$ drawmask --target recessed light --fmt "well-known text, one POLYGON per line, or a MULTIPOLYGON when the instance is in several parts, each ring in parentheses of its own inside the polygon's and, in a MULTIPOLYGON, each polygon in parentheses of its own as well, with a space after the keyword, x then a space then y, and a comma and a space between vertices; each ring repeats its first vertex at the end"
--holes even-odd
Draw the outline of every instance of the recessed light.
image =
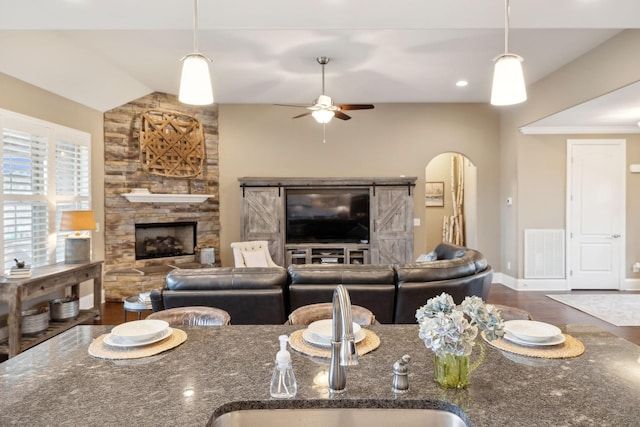
POLYGON ((468 85, 468 81, 464 80, 460 80, 456 82, 456 86, 459 87, 466 87, 468 85))

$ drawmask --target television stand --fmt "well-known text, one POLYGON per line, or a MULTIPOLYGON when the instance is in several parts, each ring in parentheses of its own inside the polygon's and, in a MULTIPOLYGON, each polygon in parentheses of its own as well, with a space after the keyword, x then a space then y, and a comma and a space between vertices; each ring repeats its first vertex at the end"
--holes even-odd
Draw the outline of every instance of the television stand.
POLYGON ((369 244, 341 243, 304 243, 302 244, 285 244, 286 261, 286 265, 297 264, 370 264, 369 251, 369 244))

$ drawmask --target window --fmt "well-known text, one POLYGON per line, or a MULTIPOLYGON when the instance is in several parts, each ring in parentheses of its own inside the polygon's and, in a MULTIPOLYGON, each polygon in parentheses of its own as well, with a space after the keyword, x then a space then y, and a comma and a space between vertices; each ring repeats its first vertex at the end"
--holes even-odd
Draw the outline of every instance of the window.
POLYGON ((57 232, 62 210, 90 209, 90 134, 6 111, 0 109, 0 126, 2 141, 0 152, 2 163, 3 190, 0 201, 3 213, 0 222, 2 237, 0 248, 3 272, 14 265, 14 259, 24 260, 33 267, 56 263, 64 260, 64 237, 57 232))

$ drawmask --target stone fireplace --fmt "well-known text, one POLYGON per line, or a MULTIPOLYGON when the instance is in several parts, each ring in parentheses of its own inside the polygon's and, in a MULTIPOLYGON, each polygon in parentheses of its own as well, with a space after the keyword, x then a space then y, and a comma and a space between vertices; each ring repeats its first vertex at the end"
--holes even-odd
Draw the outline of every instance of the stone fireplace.
POLYGON ((215 253, 220 254, 219 240, 218 139, 217 105, 198 107, 181 104, 173 95, 154 93, 106 112, 104 117, 105 155, 105 269, 104 288, 107 301, 121 301, 125 298, 164 285, 165 274, 174 268, 192 266, 199 261, 198 248, 215 248, 215 253), (148 174, 140 163, 139 136, 142 113, 149 108, 179 111, 197 118, 203 125, 206 159, 201 176, 191 178, 169 177, 148 174), (166 197, 140 202, 130 201, 122 195, 143 188, 153 194, 178 196, 203 191, 209 196, 203 202, 166 197), (174 245, 174 249, 160 249, 152 256, 139 254, 139 235, 147 233, 155 227, 153 238, 170 237, 167 241, 158 245, 174 245), (175 250, 176 243, 168 240, 179 239, 182 252, 175 250), (177 230, 169 230, 169 224, 178 225, 177 230), (192 229, 184 224, 194 224, 192 229))

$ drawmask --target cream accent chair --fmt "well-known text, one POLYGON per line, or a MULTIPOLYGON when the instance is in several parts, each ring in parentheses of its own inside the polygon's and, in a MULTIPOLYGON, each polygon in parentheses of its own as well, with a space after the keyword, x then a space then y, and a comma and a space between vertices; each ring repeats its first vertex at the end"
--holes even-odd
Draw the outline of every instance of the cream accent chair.
POLYGON ((235 267, 278 267, 278 265, 274 263, 270 255, 267 241, 246 241, 242 242, 234 242, 230 244, 234 255, 235 267))

